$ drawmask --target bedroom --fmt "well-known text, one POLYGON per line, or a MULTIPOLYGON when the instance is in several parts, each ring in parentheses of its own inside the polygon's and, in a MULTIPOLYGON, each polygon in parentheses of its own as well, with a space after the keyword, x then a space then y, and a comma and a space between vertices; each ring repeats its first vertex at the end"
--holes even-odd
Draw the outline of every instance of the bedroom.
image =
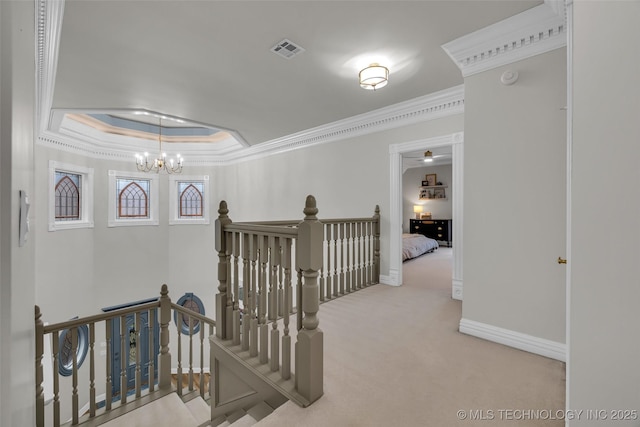
POLYGON ((442 247, 452 248, 453 217, 452 196, 454 190, 452 184, 452 150, 450 146, 434 148, 424 151, 403 154, 403 167, 404 171, 402 180, 403 210, 403 262, 442 247))

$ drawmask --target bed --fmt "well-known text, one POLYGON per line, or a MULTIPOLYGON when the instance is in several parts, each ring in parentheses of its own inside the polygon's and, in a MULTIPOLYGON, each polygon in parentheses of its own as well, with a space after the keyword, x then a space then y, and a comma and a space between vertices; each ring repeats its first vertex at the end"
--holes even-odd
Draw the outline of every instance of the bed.
POLYGON ((404 233, 402 236, 403 244, 402 253, 403 257, 403 261, 417 257, 423 254, 431 252, 438 248, 439 246, 438 242, 421 234, 408 234, 404 233))

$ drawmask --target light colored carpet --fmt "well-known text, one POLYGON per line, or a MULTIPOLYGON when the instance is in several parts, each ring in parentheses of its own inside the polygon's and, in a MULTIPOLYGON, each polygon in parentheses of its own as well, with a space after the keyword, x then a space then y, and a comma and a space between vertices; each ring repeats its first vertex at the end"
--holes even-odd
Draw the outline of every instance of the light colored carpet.
POLYGON ((441 248, 435 252, 404 263, 404 285, 400 287, 377 285, 322 305, 319 312, 320 327, 324 332, 325 358, 324 396, 304 410, 289 401, 258 423, 258 427, 368 426, 487 426, 491 425, 520 426, 564 426, 564 421, 557 419, 556 411, 564 410, 565 364, 560 362, 459 333, 458 326, 461 315, 461 302, 451 299, 451 248, 441 248), (463 411, 467 419, 461 420, 457 411, 463 411))

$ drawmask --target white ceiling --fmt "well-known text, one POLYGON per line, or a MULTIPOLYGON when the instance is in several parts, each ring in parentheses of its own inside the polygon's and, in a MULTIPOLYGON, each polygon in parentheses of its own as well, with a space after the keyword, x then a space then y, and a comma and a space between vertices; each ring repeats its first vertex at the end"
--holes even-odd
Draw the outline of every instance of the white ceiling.
POLYGON ((461 71, 441 47, 445 43, 538 5, 542 1, 329 1, 157 1, 107 0, 83 1, 67 0, 64 9, 52 103, 52 108, 90 111, 147 110, 227 130, 250 145, 262 143, 459 85, 463 82, 461 71), (357 83, 358 70, 372 62, 378 62, 390 68, 389 85, 375 92, 361 89, 357 83), (270 52, 271 48, 285 37, 306 50, 289 60, 270 52))
POLYGON ((413 152, 402 153, 403 165, 403 171, 411 168, 435 166, 446 165, 452 164, 453 157, 452 152, 452 147, 450 145, 432 148, 427 149, 432 152, 432 162, 424 162, 425 154, 426 149, 413 152))

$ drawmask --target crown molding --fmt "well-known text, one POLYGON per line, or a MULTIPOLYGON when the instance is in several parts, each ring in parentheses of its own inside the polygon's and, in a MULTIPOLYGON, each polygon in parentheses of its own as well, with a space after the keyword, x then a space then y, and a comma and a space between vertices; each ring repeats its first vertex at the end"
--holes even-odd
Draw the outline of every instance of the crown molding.
MULTIPOLYGON (((190 166, 217 166, 253 160, 294 150, 368 134, 453 115, 464 113, 464 86, 460 85, 455 87, 359 115, 253 146, 229 152, 215 153, 205 150, 198 152, 181 150, 190 166)), ((62 133, 49 130, 45 127, 40 133, 37 141, 42 145, 95 158, 118 160, 130 160, 140 149, 140 145, 118 144, 113 140, 107 145, 102 141, 83 133, 62 133)))
MULTIPOLYGON (((192 166, 215 166, 252 160, 293 150, 355 137, 462 113, 464 112, 464 87, 460 85, 455 87, 335 122, 269 141, 237 150, 230 150, 226 147, 219 151, 205 150, 195 151, 189 150, 187 161, 192 166)), ((52 106, 59 46, 65 0, 36 0, 38 35, 38 126, 38 144, 94 158, 117 160, 129 160, 141 149, 139 145, 100 140, 94 135, 89 135, 82 132, 62 132, 52 128, 52 106)))
POLYGON ((566 46, 567 40, 565 18, 565 6, 563 0, 548 0, 543 4, 442 45, 445 51, 460 69, 464 77, 505 65, 566 46))
MULTIPOLYGON (((205 150, 195 151, 189 150, 187 161, 192 166, 216 166, 252 160, 312 146, 360 136, 454 115, 464 113, 464 86, 460 85, 455 87, 369 112, 255 145, 236 150, 230 150, 226 147, 219 151, 205 150)), ((38 35, 38 126, 38 143, 44 146, 94 158, 117 160, 130 160, 140 150, 140 146, 112 141, 104 141, 82 132, 61 132, 57 129, 52 128, 52 106, 59 46, 65 0, 36 0, 38 35)))
POLYGON ((37 9, 36 13, 37 25, 37 92, 37 125, 41 132, 47 129, 53 101, 54 85, 58 60, 58 54, 64 10, 65 0, 37 0, 36 5, 37 9))
POLYGON ((458 114, 464 113, 464 85, 454 87, 366 113, 294 134, 253 146, 225 157, 225 162, 232 163, 251 160, 271 155, 279 154, 298 149, 355 137, 458 114))

